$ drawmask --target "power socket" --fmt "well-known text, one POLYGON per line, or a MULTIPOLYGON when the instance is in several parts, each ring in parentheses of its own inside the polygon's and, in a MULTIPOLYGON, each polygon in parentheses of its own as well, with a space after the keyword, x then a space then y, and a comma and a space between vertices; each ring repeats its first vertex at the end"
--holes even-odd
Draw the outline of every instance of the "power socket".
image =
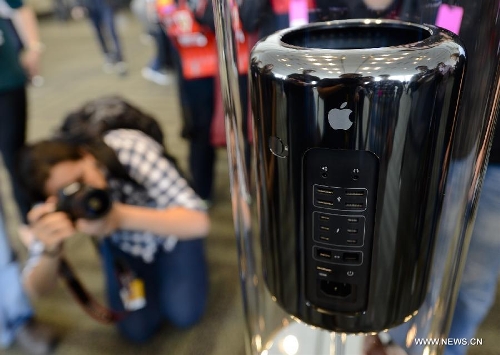
POLYGON ((308 304, 322 312, 354 314, 365 311, 368 303, 374 227, 378 178, 379 160, 373 152, 354 150, 338 150, 319 148, 312 148, 305 153, 303 161, 304 217, 303 252, 305 272, 305 291, 308 304))

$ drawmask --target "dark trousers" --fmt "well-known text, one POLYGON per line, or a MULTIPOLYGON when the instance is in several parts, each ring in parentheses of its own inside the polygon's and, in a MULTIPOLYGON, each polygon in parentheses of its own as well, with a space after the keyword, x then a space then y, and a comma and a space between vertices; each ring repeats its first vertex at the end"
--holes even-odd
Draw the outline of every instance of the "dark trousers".
MULTIPOLYGON (((211 143, 211 127, 214 110, 214 90, 221 90, 214 87, 215 79, 212 77, 189 80, 183 79, 178 70, 179 86, 179 92, 184 121, 183 136, 189 140, 189 168, 191 176, 193 188, 200 197, 205 200, 211 200, 213 196, 215 153, 215 148, 211 143)), ((243 111, 243 126, 244 134, 247 135, 247 115, 246 108, 248 104, 247 93, 248 93, 247 86, 248 81, 246 75, 239 75, 239 82, 243 111)), ((248 148, 245 153, 248 157, 248 148)))
POLYGON ((126 317, 118 323, 118 329, 124 337, 134 342, 141 343, 147 341, 161 326, 166 321, 180 328, 187 328, 198 322, 204 313, 206 307, 208 290, 208 273, 205 254, 205 239, 198 239, 178 242, 173 251, 169 252, 160 251, 156 253, 154 263, 145 263, 142 259, 123 252, 107 238, 101 244, 100 249, 103 260, 106 279, 108 303, 111 308, 122 312, 124 308, 119 294, 120 286, 115 269, 115 261, 118 259, 126 264, 145 283, 146 304, 144 308, 128 313, 126 317))
POLYGON ((170 40, 165 33, 161 25, 158 23, 156 26, 155 30, 150 33, 154 38, 155 42, 156 51, 155 55, 149 64, 149 67, 154 70, 157 71, 172 69, 174 66, 172 55, 173 48, 170 40))
POLYGON ((115 12, 104 0, 92 0, 87 7, 89 18, 93 26, 100 46, 103 53, 110 61, 115 62, 123 61, 123 55, 120 42, 115 25, 115 12))
POLYGON ((214 176, 215 150, 210 141, 211 123, 214 110, 214 77, 190 80, 186 80, 180 77, 180 95, 185 122, 184 122, 186 136, 189 140, 189 167, 193 188, 200 197, 205 200, 210 200, 212 197, 212 191, 214 176))
POLYGON ((27 118, 27 96, 25 87, 21 87, 17 89, 4 92, 0 92, 0 152, 6 168, 12 181, 14 196, 20 211, 21 217, 24 222, 26 221, 26 215, 30 208, 30 202, 20 184, 17 173, 17 163, 20 150, 23 146, 26 138, 27 118))

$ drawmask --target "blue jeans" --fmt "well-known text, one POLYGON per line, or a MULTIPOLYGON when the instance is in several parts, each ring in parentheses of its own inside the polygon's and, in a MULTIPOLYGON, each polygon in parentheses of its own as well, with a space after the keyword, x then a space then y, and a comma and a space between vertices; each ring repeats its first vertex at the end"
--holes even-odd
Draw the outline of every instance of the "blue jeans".
POLYGON ((118 322, 117 327, 121 334, 127 339, 137 343, 142 343, 149 340, 166 320, 178 328, 186 328, 192 326, 201 318, 205 311, 208 291, 208 274, 205 254, 204 239, 198 239, 186 241, 179 241, 173 251, 169 252, 160 251, 156 253, 153 263, 146 263, 140 258, 134 257, 118 249, 109 239, 105 239, 100 246, 106 280, 108 304, 114 310, 123 311, 124 307, 119 294, 120 288, 114 265, 117 258, 125 262, 135 275, 144 281, 146 297, 146 306, 139 310, 128 313, 124 319, 118 322))
POLYGON ((118 62, 123 61, 123 55, 120 42, 115 25, 115 11, 103 0, 90 0, 87 5, 88 15, 93 26, 103 54, 110 60, 113 62, 118 62))
MULTIPOLYGON (((178 78, 178 88, 183 120, 182 136, 189 140, 189 170, 191 177, 191 184, 196 193, 204 200, 211 200, 213 196, 214 179, 216 174, 215 169, 216 149, 211 142, 211 126, 215 108, 214 101, 214 90, 218 90, 221 88, 215 88, 215 81, 214 77, 209 77, 187 80, 182 75, 182 65, 179 53, 176 50, 173 55, 178 78)), ((247 136, 247 126, 248 88, 247 90, 248 80, 246 75, 239 75, 239 89, 241 97, 241 103, 243 110, 243 134, 247 136)), ((250 150, 247 144, 245 153, 247 158, 248 163, 250 150)))
POLYGON ((29 301, 22 287, 19 266, 8 240, 3 219, 2 207, 0 205, 0 348, 6 348, 13 342, 15 335, 17 329, 33 316, 33 311, 29 301))
MULTIPOLYGON (((500 164, 490 164, 485 175, 473 231, 453 318, 449 337, 470 339, 474 337, 479 326, 487 314, 495 299, 500 268, 500 164)), ((464 346, 447 346, 444 355, 464 355, 468 349, 464 346)))
POLYGON ((189 170, 191 175, 193 188, 200 197, 205 200, 210 200, 213 196, 214 175, 215 161, 216 155, 215 150, 210 141, 211 125, 214 109, 214 77, 187 80, 178 75, 180 83, 179 88, 181 102, 184 118, 184 132, 188 135, 189 143, 189 170))

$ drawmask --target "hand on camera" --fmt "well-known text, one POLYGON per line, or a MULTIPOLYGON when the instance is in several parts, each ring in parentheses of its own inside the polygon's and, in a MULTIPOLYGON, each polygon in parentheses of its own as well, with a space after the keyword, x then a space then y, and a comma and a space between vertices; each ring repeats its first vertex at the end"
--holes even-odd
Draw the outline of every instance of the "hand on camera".
POLYGON ((35 206, 28 214, 28 218, 32 232, 48 249, 56 249, 62 242, 78 232, 98 237, 110 236, 119 226, 119 204, 113 204, 109 212, 103 217, 96 219, 88 219, 80 218, 74 221, 66 212, 56 210, 56 198, 52 197, 45 203, 35 206))
POLYGON ((38 240, 44 244, 47 250, 54 250, 58 249, 62 242, 75 234, 76 230, 74 224, 66 213, 58 211, 56 211, 56 204, 54 198, 49 198, 45 203, 37 205, 31 209, 27 215, 31 230, 38 240))
POLYGON ((76 229, 81 232, 94 236, 99 237, 104 237, 108 236, 114 232, 119 226, 119 204, 115 203, 114 202, 109 212, 105 216, 98 219, 77 219, 75 223, 76 229))

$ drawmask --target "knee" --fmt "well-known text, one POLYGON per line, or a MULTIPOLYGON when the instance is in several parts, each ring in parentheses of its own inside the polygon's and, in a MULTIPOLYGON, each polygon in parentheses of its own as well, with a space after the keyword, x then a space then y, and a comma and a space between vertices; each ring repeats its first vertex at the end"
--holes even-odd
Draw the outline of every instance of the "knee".
POLYGON ((183 329, 189 328, 193 326, 200 321, 203 316, 205 312, 205 303, 204 301, 197 304, 188 304, 178 305, 167 311, 167 317, 170 323, 174 325, 175 327, 183 329))
POLYGON ((160 324, 151 325, 153 324, 146 322, 141 322, 136 320, 132 322, 127 321, 121 322, 117 325, 117 329, 122 337, 133 343, 142 344, 148 341, 154 335, 156 331, 160 324))
POLYGON ((147 342, 153 335, 153 333, 148 333, 144 331, 138 331, 136 330, 132 332, 130 330, 121 328, 119 326, 119 332, 122 337, 135 344, 143 344, 147 342))
POLYGON ((207 292, 204 291, 205 287, 201 287, 198 293, 184 293, 184 297, 180 294, 175 295, 170 294, 168 301, 163 302, 164 308, 163 310, 165 318, 173 325, 179 328, 188 328, 200 321, 206 310, 207 296, 207 292))

